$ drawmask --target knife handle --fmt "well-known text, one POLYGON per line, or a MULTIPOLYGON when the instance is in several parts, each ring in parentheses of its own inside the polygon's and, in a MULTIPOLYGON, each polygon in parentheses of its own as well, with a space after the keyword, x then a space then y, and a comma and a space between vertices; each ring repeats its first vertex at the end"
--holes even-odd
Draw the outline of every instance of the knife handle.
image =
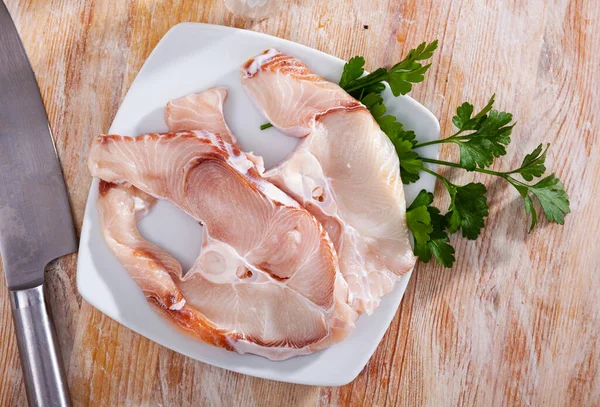
POLYGON ((18 345, 29 406, 71 406, 65 373, 62 364, 55 333, 48 314, 44 298, 43 285, 28 289, 11 291, 11 301, 18 345))

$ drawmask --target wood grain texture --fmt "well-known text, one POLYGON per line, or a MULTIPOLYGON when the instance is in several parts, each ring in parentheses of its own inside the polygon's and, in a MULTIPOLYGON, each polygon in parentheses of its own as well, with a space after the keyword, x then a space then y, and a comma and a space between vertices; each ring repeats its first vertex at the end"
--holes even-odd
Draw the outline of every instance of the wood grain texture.
MULTIPOLYGON (((398 1, 388 0, 324 2, 313 0, 287 2, 290 9, 262 22, 250 22, 230 15, 221 1, 181 0, 7 0, 38 78, 65 174, 75 220, 80 228, 90 180, 85 161, 92 138, 108 128, 127 89, 154 46, 170 27, 185 20, 236 26, 286 38, 346 59, 358 53, 366 57, 368 69, 394 62, 410 48, 423 40, 439 39, 441 44, 425 82, 415 87, 412 95, 440 118, 443 136, 450 133, 452 111, 465 99, 481 105, 495 92, 498 107, 513 112, 518 121, 509 155, 494 165, 507 170, 541 142, 552 142, 548 163, 564 182, 571 198, 572 211, 564 227, 545 225, 528 235, 522 203, 508 186, 476 175, 440 170, 458 183, 477 179, 489 185, 492 208, 485 231, 476 242, 453 238, 459 259, 451 271, 432 265, 418 265, 398 312, 375 355, 355 382, 340 388, 323 388, 286 384, 247 377, 202 364, 158 346, 102 315, 78 296, 75 282, 76 254, 56 261, 47 274, 47 288, 76 406, 198 406, 260 406, 393 405, 414 406, 495 405, 600 406, 600 243, 600 144, 598 138, 600 102, 600 3, 594 0, 550 1, 398 1)), ((4 279, 0 279, 0 405, 12 406, 26 404, 4 279)), ((457 160, 457 150, 445 145, 442 158, 457 160)), ((448 202, 441 187, 437 189, 443 208, 448 202)))

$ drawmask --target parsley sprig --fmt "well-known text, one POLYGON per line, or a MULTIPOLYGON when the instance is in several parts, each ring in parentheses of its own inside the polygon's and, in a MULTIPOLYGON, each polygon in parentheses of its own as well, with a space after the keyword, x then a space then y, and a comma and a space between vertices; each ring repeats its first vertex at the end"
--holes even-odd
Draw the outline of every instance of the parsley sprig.
POLYGON ((432 64, 422 65, 421 61, 431 58, 438 45, 438 41, 436 40, 430 43, 423 42, 416 49, 411 49, 406 57, 402 60, 388 69, 384 68, 379 68, 363 77, 365 61, 363 57, 359 56, 352 58, 345 66, 339 83, 341 87, 354 97, 360 100, 362 96, 371 93, 381 93, 385 88, 384 81, 388 84, 394 96, 404 95, 408 93, 412 90, 412 84, 424 81, 424 75, 432 64))
POLYGON ((460 147, 460 163, 462 168, 472 172, 475 168, 487 168, 493 163, 494 159, 506 155, 506 148, 510 142, 510 138, 514 124, 510 124, 513 114, 492 110, 495 95, 493 95, 486 106, 479 112, 473 116, 474 105, 466 102, 457 108, 457 114, 452 119, 453 123, 459 130, 448 138, 418 144, 414 146, 416 148, 434 144, 453 143, 460 147))
POLYGON ((477 239, 485 225, 485 220, 489 213, 486 185, 471 182, 464 185, 455 184, 445 177, 427 168, 424 163, 448 166, 502 178, 515 188, 523 200, 526 213, 531 216, 530 232, 538 224, 538 206, 548 221, 564 225, 564 216, 570 212, 569 199, 562 183, 553 173, 534 183, 529 183, 535 178, 541 178, 546 170, 545 161, 549 145, 544 148, 542 144, 525 156, 519 168, 503 172, 487 169, 494 163, 495 159, 506 155, 514 126, 512 114, 493 109, 495 95, 477 114, 472 103, 465 102, 458 107, 452 121, 457 131, 447 138, 417 144, 414 132, 405 128, 394 116, 386 114, 387 110, 381 95, 388 84, 394 96, 404 95, 411 91, 413 83, 421 82, 431 64, 422 65, 421 61, 430 58, 437 47, 437 41, 423 43, 408 52, 407 57, 389 69, 380 68, 364 76, 364 58, 359 56, 353 58, 345 64, 339 85, 364 104, 394 146, 400 160, 401 181, 406 184, 417 181, 421 172, 429 173, 441 180, 450 197, 450 204, 444 216, 433 204, 433 194, 422 190, 407 209, 407 224, 415 239, 414 251, 425 264, 434 257, 438 263, 451 268, 455 260, 455 251, 449 242, 449 235, 460 232, 463 237, 472 240, 477 239), (460 158, 458 163, 421 157, 415 150, 428 145, 450 143, 459 147, 460 158), (518 174, 524 181, 517 179, 518 174))
MULTIPOLYGON (((520 166, 512 170, 503 172, 484 169, 493 163, 495 157, 505 155, 506 151, 502 148, 502 154, 496 155, 497 150, 491 147, 481 153, 486 155, 480 160, 472 160, 464 157, 465 152, 460 143, 460 164, 451 162, 420 157, 422 162, 454 167, 500 177, 514 187, 523 199, 526 212, 531 218, 530 231, 538 224, 538 214, 533 201, 538 202, 547 220, 559 224, 564 224, 564 216, 570 212, 568 196, 561 181, 553 173, 534 184, 530 184, 519 180, 512 175, 519 174, 526 182, 542 177, 546 170, 545 161, 549 145, 548 143, 544 149, 543 144, 538 145, 533 151, 525 156, 520 166), (485 161, 486 164, 478 165, 479 161, 485 161)), ((476 119, 469 119, 479 122, 469 126, 476 130, 474 138, 484 140, 488 138, 492 139, 491 144, 499 137, 503 137, 506 142, 502 145, 508 145, 510 141, 510 133, 514 125, 508 125, 513 116, 503 112, 499 113, 491 108, 494 101, 493 95, 489 102, 476 119), (492 120, 492 124, 486 125, 490 120, 492 120), (505 117, 500 120, 501 115, 505 117)), ((454 188, 450 182, 439 174, 435 174, 445 185, 452 200, 454 196, 454 188)), ((448 138, 415 145, 414 149, 433 144, 452 142, 454 135, 448 138)), ((457 110, 457 114, 453 119, 454 126, 461 126, 463 122, 457 122, 461 109, 466 105, 473 106, 465 102, 457 110)), ((463 232, 463 236, 474 240, 478 234, 467 234, 463 232)), ((472 194, 469 199, 476 199, 476 195, 472 194)), ((471 151, 466 153, 470 158, 471 151)), ((459 127, 459 132, 463 130, 459 127)))

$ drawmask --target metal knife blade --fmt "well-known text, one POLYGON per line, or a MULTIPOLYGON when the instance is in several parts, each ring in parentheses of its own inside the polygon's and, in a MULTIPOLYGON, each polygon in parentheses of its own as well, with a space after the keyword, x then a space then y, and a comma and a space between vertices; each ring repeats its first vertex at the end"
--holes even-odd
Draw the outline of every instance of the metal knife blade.
POLYGON ((39 286, 44 281, 44 268, 49 261, 77 250, 75 231, 66 190, 54 143, 50 131, 47 117, 34 74, 17 31, 4 3, 0 0, 0 251, 9 290, 19 290, 39 286))

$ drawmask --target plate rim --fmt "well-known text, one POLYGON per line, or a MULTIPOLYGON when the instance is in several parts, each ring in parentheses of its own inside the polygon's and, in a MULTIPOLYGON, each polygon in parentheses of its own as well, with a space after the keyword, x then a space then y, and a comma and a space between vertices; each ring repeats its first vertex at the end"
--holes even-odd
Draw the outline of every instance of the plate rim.
MULTIPOLYGON (((314 381, 295 378, 290 380, 285 377, 274 377, 254 372, 250 372, 246 366, 237 369, 215 360, 208 361, 197 357, 186 351, 160 342, 126 320, 116 318, 102 309, 102 305, 97 303, 95 298, 87 295, 86 288, 82 286, 80 275, 81 271, 84 267, 83 262, 84 257, 79 255, 82 251, 82 247, 87 243, 90 230, 90 217, 87 210, 96 210, 96 205, 92 200, 94 187, 97 187, 98 179, 93 178, 90 187, 86 203, 80 237, 80 243, 78 252, 76 280, 77 289, 84 300, 109 318, 159 345, 203 363, 234 372, 265 379, 297 384, 321 386, 341 386, 350 383, 360 374, 379 346, 383 337, 388 330, 393 319, 397 313, 414 268, 405 274, 406 279, 398 282, 393 291, 402 291, 399 295, 398 304, 392 317, 381 334, 374 337, 376 344, 371 353, 366 353, 352 369, 340 370, 338 375, 327 380, 314 381)), ((254 37, 271 38, 294 47, 301 47, 312 53, 317 53, 329 58, 333 58, 341 62, 346 62, 341 58, 293 41, 246 29, 204 23, 190 22, 182 22, 171 27, 157 43, 146 59, 130 85, 117 110, 109 128, 109 132, 124 112, 121 108, 131 91, 152 63, 162 45, 168 42, 175 32, 189 26, 201 26, 211 30, 217 30, 225 32, 243 32, 254 37)), ((404 99, 418 108, 433 123, 438 138, 440 133, 440 125, 438 120, 431 111, 411 97, 406 95, 404 99)), ((83 250, 86 255, 90 255, 90 250, 83 250)), ((435 165, 427 165, 430 169, 435 169, 435 165)))

